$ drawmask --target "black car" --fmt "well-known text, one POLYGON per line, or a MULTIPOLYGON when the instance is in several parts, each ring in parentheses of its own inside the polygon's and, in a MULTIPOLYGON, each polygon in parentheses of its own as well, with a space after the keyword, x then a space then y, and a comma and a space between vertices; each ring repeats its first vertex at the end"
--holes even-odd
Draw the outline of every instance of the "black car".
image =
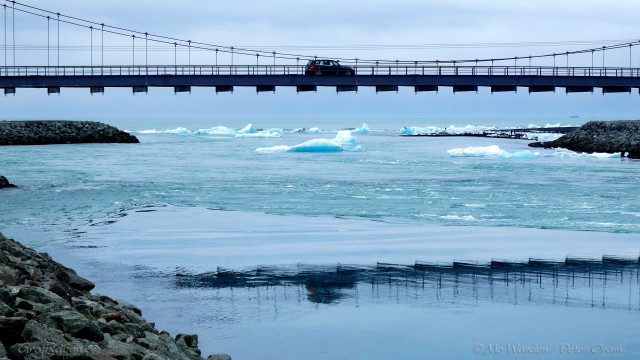
POLYGON ((321 60, 312 60, 307 63, 305 70, 305 75, 352 75, 355 73, 352 67, 340 65, 338 61, 334 60, 328 60, 325 59, 321 60))

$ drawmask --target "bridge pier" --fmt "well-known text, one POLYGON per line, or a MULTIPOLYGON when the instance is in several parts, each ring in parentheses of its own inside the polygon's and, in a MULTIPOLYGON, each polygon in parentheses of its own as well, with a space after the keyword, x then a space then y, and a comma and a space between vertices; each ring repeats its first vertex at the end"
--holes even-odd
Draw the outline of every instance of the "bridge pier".
POLYGON ((377 85, 376 88, 376 93, 381 92, 388 92, 395 91, 397 94, 399 86, 389 85, 377 85))
POLYGON ((421 92, 438 92, 438 86, 436 85, 417 85, 413 88, 416 93, 421 92))
POLYGON ((296 88, 297 92, 311 92, 309 91, 317 92, 317 86, 313 85, 298 85, 296 88))
POLYGON ((275 93, 275 89, 276 89, 275 85, 259 85, 257 86, 256 87, 256 93, 265 92, 271 92, 275 93))
POLYGON ((90 88, 90 92, 93 96, 94 93, 99 93, 104 94, 104 87, 100 86, 93 86, 91 87, 90 88))
POLYGON ((453 91, 454 93, 459 92, 470 92, 475 91, 477 94, 478 90, 478 86, 474 85, 454 85, 453 87, 453 91))
POLYGON ((60 87, 48 87, 47 90, 48 95, 55 94, 60 94, 60 87))
POLYGON ((537 85, 533 86, 529 86, 529 93, 546 92, 555 92, 555 86, 537 85))
POLYGON ((233 93, 233 86, 229 85, 219 85, 215 87, 216 89, 216 94, 222 92, 229 92, 233 93))
POLYGON ((491 93, 500 92, 517 92, 517 86, 513 85, 493 85, 495 86, 491 86, 491 93))
POLYGON ((603 94, 610 93, 631 93, 631 87, 625 86, 605 86, 607 87, 602 87, 602 92, 603 94))
POLYGON ((358 86, 356 85, 337 85, 336 87, 336 91, 337 93, 344 92, 357 92, 358 90, 358 86))
POLYGON ((566 86, 565 89, 566 93, 581 93, 588 92, 593 93, 593 86, 566 86))
POLYGON ((181 85, 177 85, 179 86, 174 86, 174 92, 175 94, 185 92, 191 93, 191 86, 181 85))
POLYGON ((148 86, 133 86, 132 89, 133 94, 140 93, 148 93, 148 86))

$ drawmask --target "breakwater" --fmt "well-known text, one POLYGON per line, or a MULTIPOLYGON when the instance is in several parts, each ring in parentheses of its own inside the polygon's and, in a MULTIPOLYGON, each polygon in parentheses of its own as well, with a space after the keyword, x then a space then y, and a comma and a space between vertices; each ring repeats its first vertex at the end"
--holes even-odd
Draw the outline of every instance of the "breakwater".
POLYGON ((94 143, 139 143, 139 140, 134 136, 109 125, 103 123, 91 121, 59 121, 0 121, 0 145, 36 145, 59 144, 94 143))
POLYGON ((549 146, 564 148, 574 151, 585 152, 598 152, 615 153, 619 152, 625 154, 630 158, 640 159, 640 120, 629 121, 592 121, 585 124, 579 128, 549 143, 549 146))
MULTIPOLYGON (((156 330, 154 323, 147 322, 142 316, 142 311, 130 303, 90 292, 94 287, 93 283, 77 275, 75 271, 65 267, 51 259, 46 253, 39 253, 5 237, 0 234, 0 359, 130 359, 156 360, 161 359, 204 360, 198 347, 198 335, 181 334, 171 337, 167 332, 156 330)), ((206 360, 231 360, 225 354, 212 354, 206 360)))

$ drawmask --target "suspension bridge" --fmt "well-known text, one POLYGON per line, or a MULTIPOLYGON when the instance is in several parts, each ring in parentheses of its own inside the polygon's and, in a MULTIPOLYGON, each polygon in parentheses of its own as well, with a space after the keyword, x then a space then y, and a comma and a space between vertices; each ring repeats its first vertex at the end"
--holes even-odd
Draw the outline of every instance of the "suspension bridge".
POLYGON ((640 89, 640 68, 633 66, 633 49, 640 45, 640 41, 624 42, 578 50, 532 56, 483 59, 417 60, 398 60, 322 57, 233 47, 181 39, 118 27, 62 14, 15 1, 6 0, 2 6, 4 43, 2 49, 5 61, 0 68, 0 86, 6 94, 15 94, 17 88, 43 88, 50 94, 59 94, 62 88, 89 88, 91 93, 104 93, 106 87, 131 88, 133 93, 147 93, 150 87, 172 87, 176 93, 190 92, 192 87, 214 87, 216 92, 232 92, 235 87, 255 87, 257 92, 275 92, 276 87, 295 87, 298 92, 317 91, 318 87, 335 87, 337 92, 358 91, 359 87, 374 87, 377 92, 398 91, 399 87, 410 87, 416 92, 436 92, 444 87, 460 92, 478 91, 479 87, 488 87, 493 92, 515 92, 520 88, 526 88, 529 93, 554 92, 559 88, 569 93, 600 91, 604 93, 630 93, 635 89, 640 89), (353 74, 345 75, 317 74, 305 75, 307 60, 330 58, 353 68, 353 74), (40 39, 42 45, 16 45, 16 37, 20 37, 21 22, 27 24, 41 23, 46 26, 46 39, 40 39), (117 48, 120 53, 130 50, 132 62, 118 65, 105 63, 105 34, 113 44, 106 46, 106 50, 117 48), (628 51, 628 64, 617 66, 605 66, 605 55, 616 52, 619 61, 621 51, 628 51), (192 65, 192 52, 214 54, 216 59, 205 65, 192 65), (158 64, 154 57, 157 47, 173 54, 173 63, 158 64), (91 53, 87 58, 79 57, 61 61, 61 52, 79 49, 91 53), (89 44, 77 44, 81 33, 88 34, 89 44), (581 66, 570 66, 570 57, 583 59, 581 66), (178 52, 188 54, 186 64, 178 62, 178 52), (218 63, 219 55, 225 55, 226 64, 218 63), (47 54, 41 57, 31 56, 34 51, 47 54), (584 64, 584 56, 591 59, 591 64, 584 64), (65 27, 67 33, 61 34, 61 26, 65 27), (595 63, 596 58, 602 60, 598 67, 595 63), (65 41, 73 45, 61 46, 65 41), (563 66, 557 65, 557 61, 564 62, 563 66))

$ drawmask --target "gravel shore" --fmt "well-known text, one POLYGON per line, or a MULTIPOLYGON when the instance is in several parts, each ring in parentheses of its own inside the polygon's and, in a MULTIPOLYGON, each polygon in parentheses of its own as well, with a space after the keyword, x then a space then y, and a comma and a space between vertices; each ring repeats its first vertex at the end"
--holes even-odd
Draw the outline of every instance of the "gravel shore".
MULTIPOLYGON (((204 360, 198 347, 198 335, 177 334, 174 338, 166 332, 156 330, 154 324, 145 320, 140 309, 125 301, 90 293, 94 287, 93 283, 77 275, 75 271, 55 262, 45 253, 39 253, 5 237, 0 234, 0 359, 38 360, 53 359, 113 360, 117 359, 168 360, 204 360)), ((212 354, 206 360, 231 360, 227 354, 212 354)))

